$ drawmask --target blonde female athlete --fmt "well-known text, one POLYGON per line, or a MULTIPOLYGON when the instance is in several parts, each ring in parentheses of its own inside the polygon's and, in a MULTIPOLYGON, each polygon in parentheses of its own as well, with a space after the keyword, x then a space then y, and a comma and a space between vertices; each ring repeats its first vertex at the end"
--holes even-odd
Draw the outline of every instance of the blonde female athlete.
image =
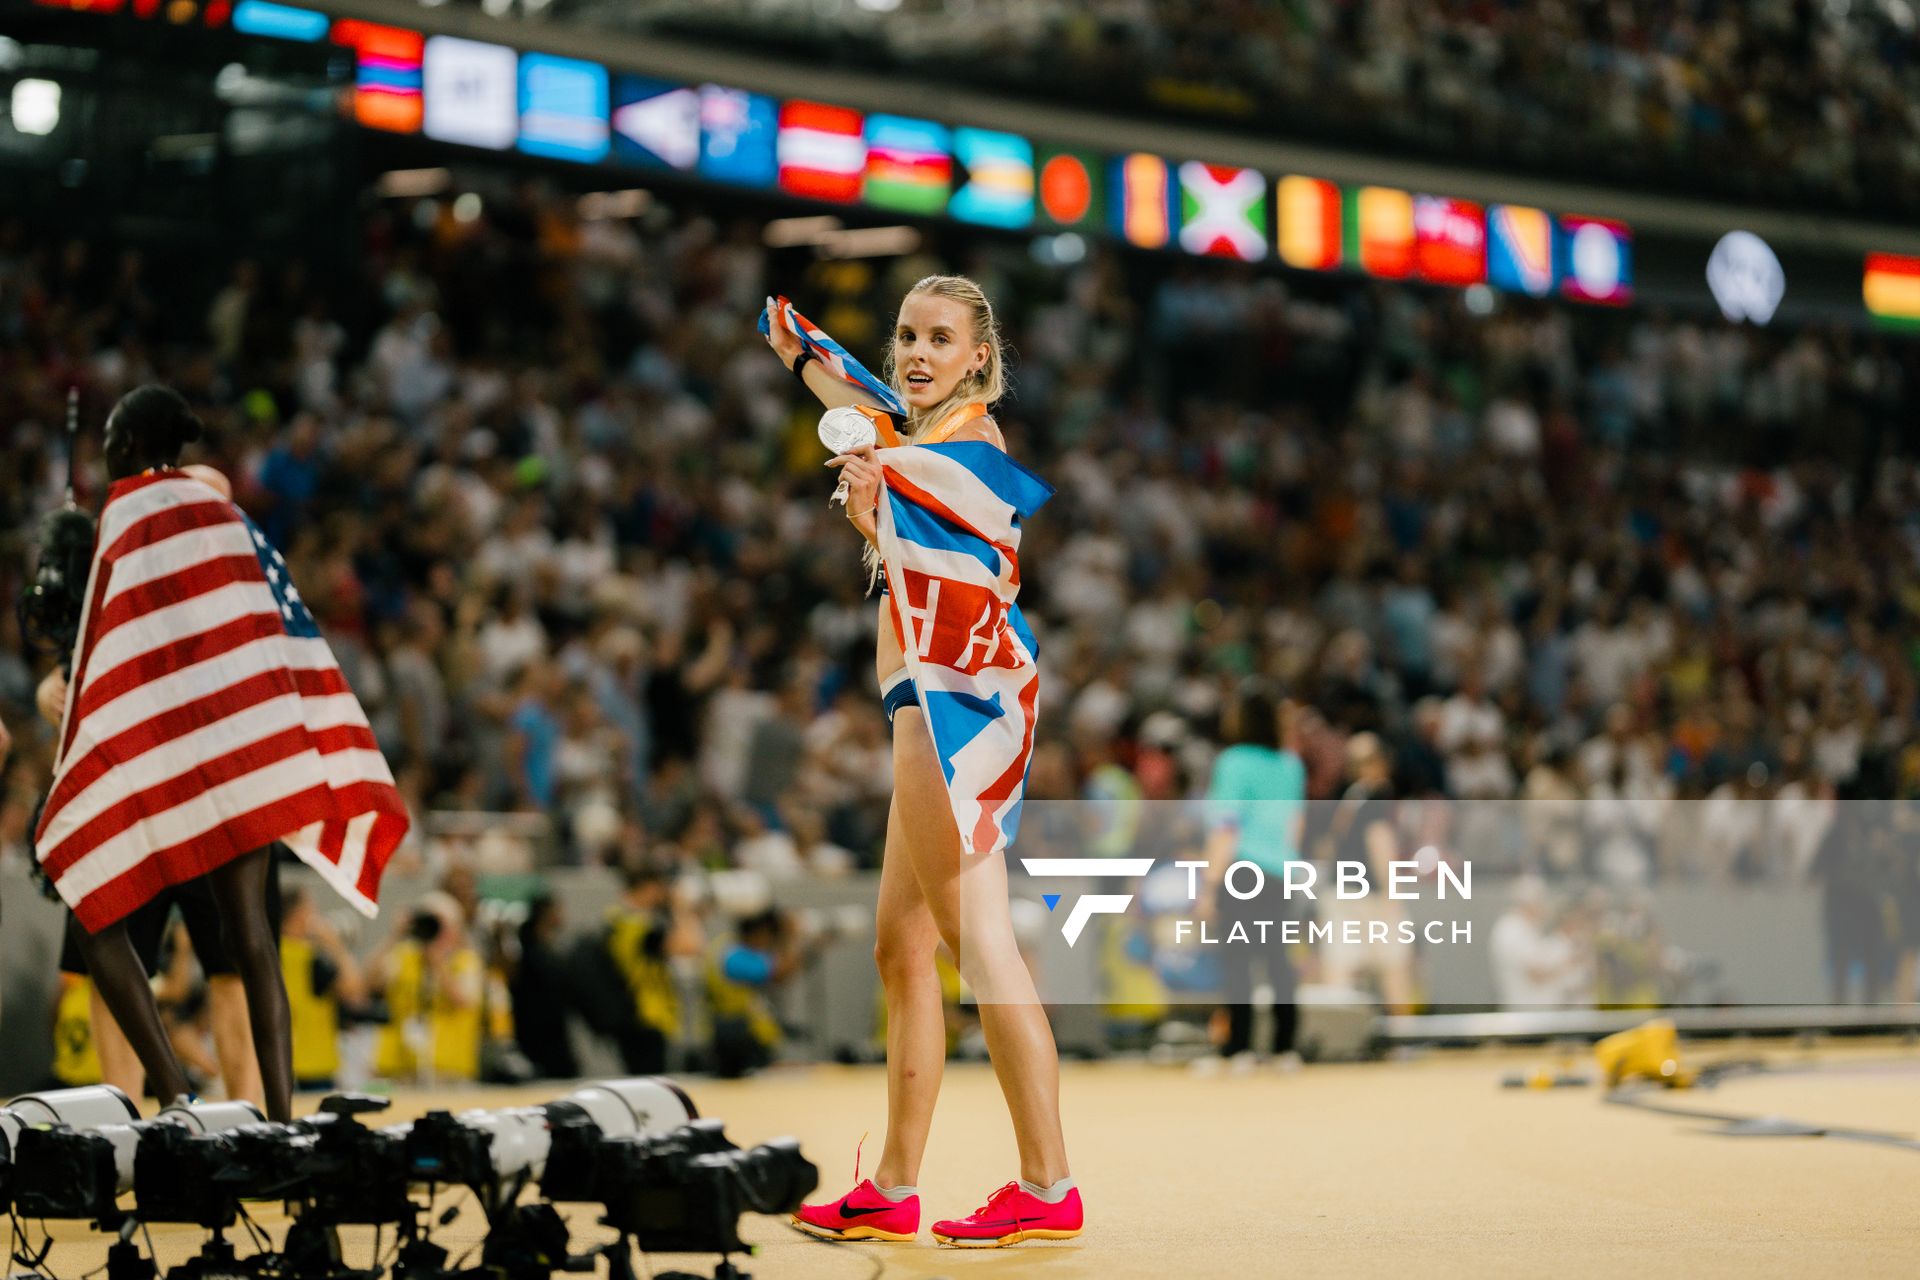
MULTIPOLYGON (((887 1009, 888 1112, 885 1145, 875 1174, 832 1203, 804 1206, 792 1219, 799 1229, 833 1240, 912 1241, 919 1227, 918 1175, 945 1066, 946 1031, 934 952, 944 940, 976 995, 994 1069, 1011 1113, 1021 1176, 993 1193, 984 1206, 964 1218, 934 1222, 931 1233, 943 1245, 990 1247, 1079 1235, 1083 1219, 1080 1196, 1069 1174, 1060 1118, 1058 1059, 1050 1025, 1016 945, 1010 916, 1005 861, 998 856, 962 860, 959 836, 938 759, 883 600, 875 665, 893 732, 895 794, 889 816, 876 919, 876 957, 887 1009)), ((907 406, 910 442, 983 441, 1004 449, 1003 437, 986 410, 1004 394, 1002 351, 991 308, 977 284, 963 277, 932 275, 914 285, 901 304, 886 363, 886 378, 907 406)), ((881 473, 869 446, 831 460, 847 479, 846 516, 877 551, 875 516, 881 473)), ((800 370, 804 383, 827 407, 874 403, 857 388, 811 363, 800 370)), ((772 312, 768 340, 789 369, 803 352, 802 342, 772 312)))

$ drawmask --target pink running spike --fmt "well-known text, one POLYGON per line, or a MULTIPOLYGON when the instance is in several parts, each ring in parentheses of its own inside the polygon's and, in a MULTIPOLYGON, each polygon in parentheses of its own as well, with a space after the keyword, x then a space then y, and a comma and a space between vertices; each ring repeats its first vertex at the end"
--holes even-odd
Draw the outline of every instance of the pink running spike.
POLYGON ((1057 1240, 1077 1237, 1083 1229, 1084 1217, 1079 1189, 1072 1187, 1058 1204, 1050 1203, 1028 1193, 1015 1181, 1003 1185, 990 1196, 986 1204, 964 1219, 936 1221, 931 1230, 937 1242, 944 1245, 981 1248, 1002 1247, 1030 1240, 1057 1240))
POLYGON ((860 1179, 860 1165, 865 1136, 856 1145, 855 1171, 856 1186, 837 1201, 819 1205, 805 1204, 791 1216, 790 1223, 797 1229, 820 1238, 838 1241, 858 1241, 911 1242, 917 1234, 919 1218, 919 1199, 917 1193, 897 1202, 881 1194, 871 1181, 860 1179))

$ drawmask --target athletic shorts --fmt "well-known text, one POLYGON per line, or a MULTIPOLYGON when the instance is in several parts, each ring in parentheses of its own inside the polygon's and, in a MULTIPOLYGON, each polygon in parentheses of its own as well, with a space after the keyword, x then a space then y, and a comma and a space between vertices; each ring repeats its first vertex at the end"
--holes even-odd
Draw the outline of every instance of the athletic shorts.
MULTIPOLYGON (((178 907, 196 957, 208 977, 233 975, 236 971, 224 945, 217 906, 205 876, 169 888, 124 918, 135 949, 150 976, 157 972, 166 929, 174 909, 178 907)), ((88 974, 76 934, 82 928, 69 912, 59 965, 61 973, 84 975, 88 974)), ((282 909, 277 857, 267 879, 268 912, 276 935, 279 930, 282 909)))

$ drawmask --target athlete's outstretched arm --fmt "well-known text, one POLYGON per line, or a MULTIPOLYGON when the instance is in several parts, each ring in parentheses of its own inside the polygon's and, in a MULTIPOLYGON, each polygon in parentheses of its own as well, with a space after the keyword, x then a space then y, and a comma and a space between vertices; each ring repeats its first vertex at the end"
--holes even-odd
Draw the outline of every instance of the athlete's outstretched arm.
MULTIPOLYGON (((855 386, 821 369, 816 362, 811 362, 802 370, 802 381, 826 408, 858 405, 879 409, 886 408, 875 397, 855 386)), ((790 368, 803 348, 802 340, 788 328, 776 303, 770 299, 767 305, 768 330, 767 340, 783 365, 790 368)))

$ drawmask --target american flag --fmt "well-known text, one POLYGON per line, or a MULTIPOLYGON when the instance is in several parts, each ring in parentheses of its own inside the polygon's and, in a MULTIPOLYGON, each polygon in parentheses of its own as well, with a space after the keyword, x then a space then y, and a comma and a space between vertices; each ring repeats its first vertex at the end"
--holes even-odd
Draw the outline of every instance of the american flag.
POLYGON ((1052 487, 989 442, 969 441, 875 450, 883 474, 876 531, 888 581, 892 621, 940 762, 964 852, 983 854, 1004 851, 1016 837, 1036 725, 1039 679, 1037 642, 1018 608, 1020 525, 1053 495, 1052 487))
MULTIPOLYGON (((897 418, 906 419, 906 408, 892 388, 882 381, 822 330, 802 316, 785 296, 777 296, 773 301, 787 328, 798 336, 804 346, 828 372, 875 397, 880 406, 897 418)), ((764 335, 769 333, 771 323, 763 309, 758 320, 759 331, 764 335)))
POLYGON ((212 489, 176 470, 157 470, 114 483, 102 510, 51 791, 35 838, 37 858, 84 926, 95 932, 141 906, 166 886, 195 878, 245 853, 281 839, 361 912, 373 916, 381 873, 409 826, 406 810, 366 719, 276 550, 244 514, 212 489))

